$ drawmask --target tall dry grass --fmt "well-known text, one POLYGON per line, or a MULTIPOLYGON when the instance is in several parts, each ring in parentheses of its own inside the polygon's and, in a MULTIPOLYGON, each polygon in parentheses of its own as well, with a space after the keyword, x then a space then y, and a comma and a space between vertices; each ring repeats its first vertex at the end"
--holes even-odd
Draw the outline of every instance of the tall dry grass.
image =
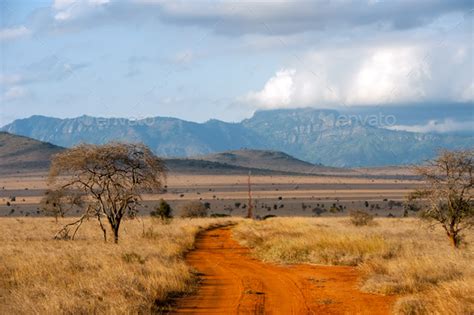
POLYGON ((52 237, 62 224, 72 219, 63 219, 58 225, 51 218, 0 218, 0 314, 105 314, 152 313, 164 308, 170 297, 189 292, 193 289, 195 279, 189 267, 184 262, 183 253, 192 248, 196 234, 202 229, 221 224, 229 220, 215 219, 174 220, 169 224, 162 224, 151 219, 125 221, 121 231, 119 244, 104 243, 101 232, 95 221, 86 222, 81 228, 75 241, 54 241, 52 237))
POLYGON ((459 250, 452 248, 442 229, 431 230, 417 219, 376 219, 373 225, 358 227, 351 225, 348 218, 276 218, 259 222, 247 221, 238 225, 234 230, 234 236, 240 243, 253 249, 254 255, 262 260, 279 263, 307 263, 357 266, 363 276, 360 288, 365 291, 386 294, 398 294, 400 297, 394 307, 394 314, 474 314, 474 246, 468 242, 474 242, 473 232, 466 236, 468 244, 459 250))

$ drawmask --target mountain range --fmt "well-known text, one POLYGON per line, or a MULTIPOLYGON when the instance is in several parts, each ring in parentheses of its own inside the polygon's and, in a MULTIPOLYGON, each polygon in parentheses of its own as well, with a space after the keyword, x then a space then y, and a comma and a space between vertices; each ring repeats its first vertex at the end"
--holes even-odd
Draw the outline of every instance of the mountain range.
MULTIPOLYGON (((297 159, 282 152, 259 150, 236 150, 217 153, 206 156, 200 156, 188 158, 165 158, 164 162, 169 172, 180 173, 221 174, 246 174, 250 171, 254 174, 318 174, 322 175, 333 174, 352 174, 352 170, 346 169, 330 168, 305 162, 297 159)), ((62 152, 65 148, 37 140, 0 131, 0 174, 43 172, 47 171, 54 154, 62 152)))
POLYGON ((447 135, 409 132, 386 129, 368 124, 360 120, 341 121, 337 110, 295 109, 258 111, 250 118, 237 123, 230 123, 217 120, 210 120, 204 123, 198 123, 167 117, 152 117, 140 120, 132 120, 121 118, 102 118, 87 116, 63 119, 39 116, 16 120, 0 129, 1 130, 66 147, 69 147, 82 142, 99 144, 111 141, 127 141, 142 142, 149 146, 156 154, 166 157, 185 157, 210 154, 223 151, 238 150, 244 148, 282 151, 304 161, 316 164, 339 167, 351 167, 397 165, 416 163, 434 156, 439 148, 452 149, 474 147, 474 135, 447 135))

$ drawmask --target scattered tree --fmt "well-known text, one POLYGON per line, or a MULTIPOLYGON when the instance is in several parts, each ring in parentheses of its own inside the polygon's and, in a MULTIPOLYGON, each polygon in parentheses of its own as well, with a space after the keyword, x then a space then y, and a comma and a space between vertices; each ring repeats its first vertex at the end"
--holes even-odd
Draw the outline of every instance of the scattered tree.
POLYGON ((96 217, 103 232, 104 240, 107 241, 107 233, 102 221, 102 217, 106 217, 113 232, 115 244, 119 238, 119 228, 125 215, 134 216, 137 212, 142 192, 156 192, 160 191, 165 174, 165 168, 163 162, 152 153, 149 148, 141 144, 110 143, 103 145, 96 145, 82 144, 55 155, 52 160, 49 178, 49 184, 57 187, 52 190, 80 191, 88 202, 80 219, 67 225, 55 237, 68 238, 70 230, 74 229, 73 237, 84 220, 96 217), (59 177, 66 180, 58 181, 59 177))
POLYGON ((157 217, 161 219, 162 220, 164 220, 172 218, 172 209, 170 205, 165 200, 161 199, 159 205, 156 207, 154 211, 151 211, 150 215, 153 217, 157 217))
POLYGON ((427 204, 422 210, 422 217, 434 221, 442 226, 451 242, 454 247, 459 247, 462 237, 462 230, 474 227, 474 207, 472 197, 474 158, 474 150, 463 150, 461 151, 441 151, 437 158, 430 161, 425 165, 415 167, 415 172, 423 178, 426 184, 424 188, 418 190, 409 195, 409 200, 423 199, 427 204))

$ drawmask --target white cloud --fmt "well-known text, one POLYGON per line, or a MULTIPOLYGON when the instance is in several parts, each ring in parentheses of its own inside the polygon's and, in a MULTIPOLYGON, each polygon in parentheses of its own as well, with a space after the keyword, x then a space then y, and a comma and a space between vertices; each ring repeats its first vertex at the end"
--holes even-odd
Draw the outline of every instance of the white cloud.
POLYGON ((345 102, 349 104, 373 104, 388 103, 394 100, 401 102, 406 102, 415 101, 425 96, 425 92, 423 82, 429 79, 429 70, 419 49, 408 47, 385 48, 377 49, 373 52, 368 54, 358 70, 353 74, 348 74, 353 78, 345 97, 345 102))
POLYGON ((29 35, 31 32, 29 29, 24 26, 16 26, 18 27, 6 28, 0 29, 0 40, 10 40, 19 38, 25 36, 29 35))
POLYGON ((332 107, 344 105, 380 105, 434 101, 461 101, 472 100, 474 86, 472 82, 472 58, 451 58, 453 52, 460 51, 472 57, 473 48, 464 42, 448 43, 440 49, 429 43, 368 46, 350 46, 346 48, 332 48, 312 52, 299 56, 297 60, 280 70, 266 82, 261 90, 251 91, 242 99, 257 108, 299 107, 309 106, 322 107, 332 107))
POLYGON ((57 21, 67 21, 86 16, 90 14, 94 13, 103 6, 109 3, 111 0, 55 0, 53 4, 54 14, 54 19, 57 21))
POLYGON ((246 97, 247 100, 257 102, 260 106, 264 108, 281 107, 288 107, 294 96, 295 91, 294 88, 294 77, 297 71, 293 69, 282 69, 276 73, 274 77, 270 78, 261 91, 257 92, 250 92, 246 97))
POLYGON ((462 92, 461 96, 461 100, 466 101, 474 102, 474 82, 470 82, 472 83, 462 92))
POLYGON ((11 101, 25 97, 27 94, 27 92, 25 88, 20 86, 12 86, 7 89, 3 95, 2 94, 1 100, 7 102, 7 101, 11 101))
POLYGON ((299 0, 261 1, 247 0, 243 1, 227 0, 174 1, 164 0, 133 0, 133 3, 159 9, 159 13, 164 21, 177 24, 202 26, 211 28, 220 33, 233 34, 263 33, 268 34, 287 34, 303 32, 313 30, 324 30, 338 28, 351 28, 370 25, 375 25, 380 29, 405 29, 414 28, 430 23, 438 17, 447 14, 467 12, 472 9, 469 0, 453 1, 447 3, 438 0, 414 1, 380 1, 368 0, 346 1, 317 1, 299 0), (215 23, 223 19, 227 23, 215 23))
POLYGON ((386 129, 397 130, 402 130, 412 132, 430 133, 432 132, 443 133, 465 131, 474 131, 474 121, 465 121, 461 122, 455 121, 451 119, 446 119, 443 121, 431 120, 427 123, 422 125, 396 125, 388 127, 386 129))

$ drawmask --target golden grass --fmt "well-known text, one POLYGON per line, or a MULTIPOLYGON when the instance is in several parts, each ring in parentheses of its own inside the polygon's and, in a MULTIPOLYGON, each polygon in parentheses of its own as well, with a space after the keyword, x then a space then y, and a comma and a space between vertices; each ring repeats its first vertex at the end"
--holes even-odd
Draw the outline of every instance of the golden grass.
MULTIPOLYGON (((363 276, 361 287, 364 291, 386 294, 397 294, 401 296, 394 307, 394 314, 474 314, 474 245, 466 245, 460 250, 453 249, 441 229, 431 230, 417 219, 376 219, 373 226, 356 227, 350 224, 348 218, 275 218, 259 222, 247 221, 238 225, 234 230, 234 237, 242 244, 252 248, 255 256, 262 260, 279 263, 307 263, 357 266, 363 276)), ((472 232, 465 241, 474 241, 472 232)))
POLYGON ((197 219, 191 220, 177 219, 166 225, 148 218, 143 220, 128 220, 122 224, 120 244, 104 243, 96 221, 86 222, 81 228, 75 241, 52 241, 52 237, 62 224, 73 219, 64 219, 58 225, 51 218, 1 218, 0 223, 0 310, 0 314, 85 314, 98 313, 105 314, 152 313, 162 308, 171 296, 190 292, 193 288, 195 278, 183 258, 183 254, 193 247, 195 236, 200 230, 229 221, 222 219, 197 219))

